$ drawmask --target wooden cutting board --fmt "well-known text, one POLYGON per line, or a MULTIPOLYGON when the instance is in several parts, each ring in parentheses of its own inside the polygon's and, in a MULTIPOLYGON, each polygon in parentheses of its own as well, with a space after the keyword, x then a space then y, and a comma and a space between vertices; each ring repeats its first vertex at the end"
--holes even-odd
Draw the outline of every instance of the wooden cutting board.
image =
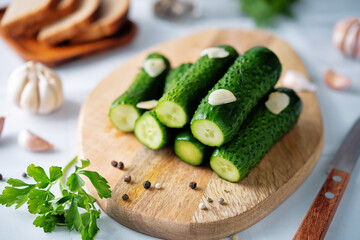
MULTIPOLYGON (((0 35, 8 45, 22 57, 25 61, 35 61, 40 62, 50 67, 56 66, 79 59, 83 59, 109 50, 123 46, 131 42, 134 38, 136 36, 137 28, 136 24, 128 20, 120 30, 115 34, 109 37, 87 43, 77 44, 65 44, 57 46, 49 46, 39 42, 34 38, 15 39, 10 36, 0 29, 0 35)), ((6 8, 0 8, 0 22, 5 12, 6 8)))
MULTIPOLYGON (((220 44, 231 44, 241 53, 256 45, 266 46, 277 54, 283 66, 283 74, 290 68, 308 75, 302 62, 292 48, 282 40, 268 33, 261 31, 223 30, 211 30, 198 33, 158 45, 137 55, 112 73, 97 86, 83 105, 79 120, 79 157, 91 159, 90 169, 97 171, 107 179, 113 191, 111 199, 105 200, 98 199, 101 208, 109 215, 121 224, 140 232, 167 239, 216 239, 230 235, 249 227, 267 215, 296 190, 309 174, 318 160, 323 144, 323 129, 321 116, 315 94, 310 92, 300 93, 304 108, 297 125, 273 147, 260 163, 252 170, 248 177, 238 183, 229 183, 219 178, 208 166, 196 167, 185 164, 176 157, 170 147, 156 151, 150 150, 140 144, 133 135, 117 131, 108 121, 108 111, 113 100, 128 88, 141 66, 147 54, 154 51, 158 51, 166 55, 174 66, 190 61, 195 62, 203 48, 220 44), (120 170, 111 166, 111 160, 123 161, 126 169, 120 170), (152 188, 146 191, 141 184, 148 179, 152 184, 152 188), (131 175, 132 181, 129 185, 123 181, 124 175, 131 175), (199 188, 192 190, 188 186, 191 181, 197 182, 199 188), (208 210, 200 210, 198 206, 201 201, 206 204, 208 210), (153 187, 158 181, 163 186, 160 191, 153 187), (121 196, 126 193, 131 198, 124 202, 121 196), (217 200, 224 197, 226 204, 220 205, 217 200), (214 203, 207 203, 207 197, 214 198, 214 203)), ((88 190, 95 196, 97 192, 89 185, 88 190)))

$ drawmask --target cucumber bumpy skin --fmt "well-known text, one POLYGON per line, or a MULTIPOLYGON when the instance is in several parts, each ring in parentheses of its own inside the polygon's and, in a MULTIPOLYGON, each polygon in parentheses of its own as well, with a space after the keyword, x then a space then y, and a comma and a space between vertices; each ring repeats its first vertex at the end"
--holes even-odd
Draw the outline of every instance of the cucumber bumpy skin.
POLYGON ((118 130, 126 132, 132 132, 134 129, 135 122, 137 118, 141 115, 144 110, 137 108, 136 105, 139 102, 148 100, 157 99, 162 96, 162 92, 164 85, 166 76, 170 68, 170 64, 167 58, 160 54, 156 53, 152 53, 145 59, 156 59, 161 58, 165 63, 166 69, 156 77, 152 77, 142 68, 138 74, 136 75, 135 79, 126 92, 114 101, 110 108, 109 114, 109 118, 111 122, 118 130))
POLYGON ((209 148, 201 143, 196 139, 193 136, 189 130, 185 131, 183 131, 178 133, 175 138, 174 149, 176 155, 183 161, 188 164, 196 166, 202 164, 204 159, 206 156, 208 152, 209 148))
POLYGON ((203 56, 185 73, 174 87, 159 100, 159 103, 156 108, 156 112, 157 116, 162 123, 168 127, 173 128, 181 128, 192 119, 191 117, 199 103, 206 93, 223 75, 234 61, 238 55, 236 51, 232 46, 222 45, 217 47, 223 48, 230 53, 228 56, 223 58, 209 58, 208 55, 203 56))
MULTIPOLYGON (((135 123, 134 133, 139 142, 151 149, 156 150, 161 148, 165 146, 169 142, 173 135, 172 130, 164 126, 158 119, 155 112, 155 108, 147 112, 146 112, 137 119, 135 123)), ((167 76, 165 82, 164 93, 170 90, 179 80, 184 73, 191 67, 192 63, 185 63, 171 70, 167 76)))
POLYGON ((201 142, 206 145, 213 146, 219 146, 231 140, 236 135, 245 119, 250 112, 266 93, 273 89, 281 74, 281 65, 276 55, 270 50, 264 47, 257 46, 250 49, 237 59, 227 72, 209 92, 207 96, 202 100, 191 121, 191 130, 194 136, 201 142), (237 97, 235 102, 214 106, 209 103, 208 99, 211 93, 220 89, 225 89, 230 91, 237 97))
POLYGON ((213 153, 210 160, 210 165, 214 172, 220 177, 230 182, 237 182, 246 177, 249 173, 260 161, 276 142, 292 129, 297 122, 302 108, 302 103, 300 99, 293 90, 285 88, 279 88, 274 91, 286 93, 290 98, 290 103, 284 110, 277 115, 273 114, 266 108, 265 103, 266 99, 262 99, 246 120, 242 128, 232 141, 216 149, 213 153))

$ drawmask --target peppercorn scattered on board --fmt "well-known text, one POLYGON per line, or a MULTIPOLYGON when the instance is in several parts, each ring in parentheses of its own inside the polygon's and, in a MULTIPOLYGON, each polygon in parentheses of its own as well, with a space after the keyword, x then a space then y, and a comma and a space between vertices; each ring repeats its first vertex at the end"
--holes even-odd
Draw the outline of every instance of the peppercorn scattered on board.
MULTIPOLYGON (((240 231, 254 224, 268 214, 296 190, 312 170, 317 161, 323 146, 323 127, 320 112, 315 94, 311 92, 297 92, 298 98, 294 98, 295 93, 280 89, 259 101, 262 107, 251 117, 262 116, 275 124, 279 124, 275 117, 269 114, 279 114, 282 120, 289 119, 284 115, 289 113, 287 107, 294 106, 294 99, 300 103, 295 110, 287 128, 273 138, 270 143, 257 146, 263 153, 257 155, 257 159, 247 166, 252 168, 245 171, 239 168, 241 162, 236 161, 226 149, 232 149, 232 139, 220 146, 223 150, 217 154, 207 157, 200 166, 194 166, 181 161, 174 153, 172 144, 158 150, 152 150, 144 146, 138 141, 133 133, 122 132, 113 126, 108 117, 110 107, 114 100, 128 89, 148 55, 155 52, 163 54, 170 62, 172 68, 191 61, 196 67, 196 62, 203 57, 199 55, 205 48, 207 56, 226 57, 226 52, 207 48, 222 45, 231 45, 242 56, 246 51, 255 46, 264 46, 276 54, 282 66, 281 76, 275 88, 281 87, 282 77, 287 70, 296 70, 307 76, 305 67, 293 49, 282 40, 268 33, 259 31, 225 30, 213 30, 196 33, 183 38, 164 43, 142 52, 114 71, 95 88, 83 105, 79 121, 79 157, 91 159, 92 163, 90 167, 106 177, 113 191, 112 198, 107 200, 97 199, 102 209, 118 222, 132 229, 154 236, 167 239, 216 239, 228 236, 240 231), (223 174, 221 167, 223 163, 232 164, 231 170, 234 175, 223 174), (125 167, 122 171, 111 165, 112 160, 124 162, 125 167), (189 182, 197 182, 197 187, 193 190, 189 186, 189 182), (152 184, 148 190, 143 187, 145 180, 152 184), (123 182, 126 175, 131 176, 131 183, 123 182), (208 163, 211 156, 213 160, 213 167, 208 163), (155 188, 156 183, 162 184, 160 189, 155 188), (122 197, 125 193, 129 198, 125 201, 122 197), (282 103, 278 104, 277 99, 282 99, 282 103)), ((232 93, 229 86, 228 91, 213 93, 211 105, 222 104, 221 95, 226 97, 226 104, 234 104, 241 96, 232 93)), ((175 115, 183 110, 187 115, 185 127, 188 129, 194 109, 174 100, 178 104, 175 108, 175 115)), ((238 135, 234 135, 236 139, 245 138, 247 133, 243 131, 238 135)), ((205 95, 216 91, 204 85, 205 95)), ((170 125, 178 119, 165 117, 170 121, 170 125)), ((173 128, 174 135, 182 130, 173 128)), ((175 99, 168 95, 166 101, 175 99)), ((214 147, 209 147, 209 151, 214 151, 214 147)), ((96 190, 89 187, 90 193, 96 190)), ((169 93, 179 91, 171 89, 169 93)), ((262 141, 261 135, 256 141, 262 141)))

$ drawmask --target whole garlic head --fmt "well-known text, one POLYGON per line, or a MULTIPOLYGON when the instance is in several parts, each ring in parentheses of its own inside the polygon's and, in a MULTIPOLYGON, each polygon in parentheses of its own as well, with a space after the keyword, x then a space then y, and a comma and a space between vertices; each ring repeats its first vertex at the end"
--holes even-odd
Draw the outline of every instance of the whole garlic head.
POLYGON ((51 69, 38 62, 30 61, 14 70, 10 76, 8 82, 8 94, 9 100, 16 104, 16 105, 33 113, 47 114, 59 108, 63 102, 63 94, 61 81, 58 75, 51 69))
POLYGON ((339 50, 347 56, 360 58, 360 19, 353 17, 351 17, 340 21, 335 25, 333 33, 333 42, 334 44, 337 48, 339 50))

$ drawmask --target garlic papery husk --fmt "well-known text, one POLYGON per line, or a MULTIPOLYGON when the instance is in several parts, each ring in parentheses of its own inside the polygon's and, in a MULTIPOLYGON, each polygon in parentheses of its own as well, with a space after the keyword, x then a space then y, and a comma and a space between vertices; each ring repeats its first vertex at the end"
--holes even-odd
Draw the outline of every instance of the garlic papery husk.
POLYGON ((143 66, 144 70, 148 73, 148 75, 152 77, 156 77, 162 73, 166 68, 166 64, 162 58, 154 58, 152 59, 148 59, 144 62, 143 66))
POLYGON ((53 145, 40 137, 36 135, 28 130, 22 130, 18 135, 18 144, 25 149, 30 151, 37 152, 43 152, 53 148, 53 145))
POLYGON ((288 95, 284 93, 278 92, 274 92, 270 94, 268 99, 265 103, 265 105, 270 112, 276 115, 280 113, 289 105, 290 101, 290 99, 288 95))
POLYGON ((298 71, 294 70, 287 70, 282 80, 282 86, 293 89, 293 90, 298 91, 309 91, 313 92, 316 91, 316 85, 312 83, 309 79, 307 79, 305 75, 298 71))
POLYGON ((235 96, 231 91, 224 89, 219 89, 210 93, 208 100, 209 104, 213 105, 213 106, 226 104, 229 103, 237 101, 235 96))
POLYGON ((5 117, 0 117, 0 139, 1 137, 2 132, 4 125, 5 121, 5 117))
POLYGON ((333 42, 337 49, 339 50, 346 55, 352 57, 360 57, 360 54, 358 54, 358 50, 356 49, 360 48, 360 39, 359 41, 360 35, 360 21, 358 18, 354 17, 350 17, 350 18, 345 19, 338 22, 335 26, 333 32, 333 42))
POLYGON ((136 107, 140 109, 143 109, 150 110, 156 107, 158 103, 158 101, 156 100, 150 100, 148 101, 143 101, 136 104, 136 107))
POLYGON ((324 79, 326 84, 331 88, 335 90, 343 90, 350 86, 351 84, 351 80, 346 77, 343 76, 338 74, 335 72, 329 69, 326 69, 324 73, 324 79))
POLYGON ((225 48, 215 47, 205 48, 201 53, 200 56, 203 56, 208 55, 209 58, 224 58, 228 56, 229 56, 229 52, 224 49, 225 48))
POLYGON ((47 114, 59 108, 63 102, 63 94, 61 81, 57 74, 51 69, 40 63, 30 61, 19 67, 10 75, 8 82, 8 99, 20 107, 34 113, 47 114))

